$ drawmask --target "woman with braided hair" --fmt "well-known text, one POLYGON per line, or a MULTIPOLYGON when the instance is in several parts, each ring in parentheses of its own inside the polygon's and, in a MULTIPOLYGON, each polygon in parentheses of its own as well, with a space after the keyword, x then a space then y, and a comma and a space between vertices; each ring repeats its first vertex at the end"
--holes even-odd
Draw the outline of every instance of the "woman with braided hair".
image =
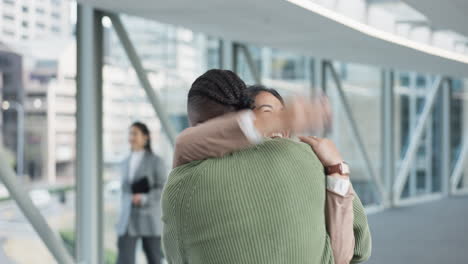
MULTIPOLYGON (((291 132, 300 132, 310 128, 318 129, 327 122, 329 114, 327 100, 316 100, 312 103, 296 99, 286 105, 280 95, 274 90, 259 86, 247 88, 244 82, 231 71, 210 70, 195 81, 189 93, 188 104, 189 118, 193 126, 182 132, 177 139, 174 157, 174 169, 166 188, 169 197, 175 190, 180 191, 181 179, 177 175, 193 166, 193 170, 198 170, 205 163, 213 163, 208 160, 202 163, 192 161, 224 157, 220 161, 231 158, 235 151, 252 151, 251 146, 257 144, 257 154, 268 157, 276 161, 268 165, 268 179, 275 179, 275 173, 288 171, 287 167, 292 164, 301 167, 297 159, 288 164, 283 163, 289 156, 287 151, 278 153, 280 157, 284 154, 286 158, 272 158, 273 153, 262 153, 262 146, 272 144, 266 137, 279 137, 286 136, 291 132)), ((221 236, 213 242, 216 249, 203 247, 203 252, 197 251, 196 246, 192 249, 198 257, 189 257, 190 253, 185 251, 182 238, 177 235, 178 229, 170 220, 175 216, 168 206, 164 211, 164 203, 171 204, 170 199, 163 200, 163 221, 165 225, 165 248, 170 263, 226 263, 349 263, 352 259, 359 262, 366 259, 370 253, 370 245, 368 229, 359 199, 354 202, 358 212, 358 218, 363 221, 355 228, 364 236, 358 236, 356 242, 357 251, 354 250, 355 239, 353 233, 353 192, 348 179, 340 176, 328 183, 326 193, 327 229, 330 237, 331 255, 327 257, 322 256, 321 262, 314 262, 312 257, 306 262, 298 262, 286 257, 290 252, 281 253, 274 262, 260 252, 269 250, 262 247, 264 243, 244 250, 254 250, 252 258, 246 258, 242 261, 226 259, 219 247, 226 241, 222 237, 232 226, 227 230, 218 230, 221 236), (332 186, 338 181, 346 181, 348 188, 339 190, 332 186), (199 258, 212 250, 217 256, 199 258), (256 259, 256 254, 262 256, 262 260, 256 259)), ((311 145, 324 167, 343 160, 331 141, 307 137, 301 139, 311 145)), ((254 164, 244 164, 242 159, 226 167, 212 180, 207 181, 213 187, 213 180, 226 177, 242 178, 242 173, 237 166, 247 167, 247 171, 252 172, 262 166, 262 161, 254 157, 254 164), (233 168, 235 174, 230 173, 233 168)), ((209 198, 201 203, 213 205, 213 201, 225 199, 224 195, 213 199, 213 191, 212 187, 203 191, 209 198)), ((205 244, 209 242, 201 238, 214 230, 203 228, 204 232, 198 233, 202 237, 189 239, 205 244)), ((241 225, 240 229, 249 228, 256 212, 248 211, 246 226, 241 225)), ((321 170, 307 170, 308 177, 316 178, 314 174, 323 175, 323 166, 321 170)), ((242 223, 242 215, 238 218, 226 220, 242 223)), ((272 244, 276 248, 288 248, 286 244, 276 245, 272 244)), ((239 237, 238 242, 244 245, 246 238, 239 237)), ((313 163, 317 158, 311 156, 308 163, 313 163)), ((198 176, 204 178, 212 172, 205 169, 205 176, 198 176)), ((292 179, 297 177, 291 167, 292 179)), ((259 203, 254 203, 248 207, 255 208, 259 203)), ((259 243, 264 234, 259 232, 259 243)), ((236 251, 227 250, 229 256, 236 251)), ((231 188, 232 183, 221 188, 231 188)), ((218 219, 220 215, 213 214, 214 219, 218 219)), ((281 212, 281 205, 274 209, 281 212)), ((286 238, 277 235, 282 242, 286 238)), ((237 206, 229 203, 228 208, 237 206)), ((266 226, 270 219, 264 219, 266 226)), ((266 240, 272 240, 269 233, 266 240)), ((310 229, 317 228, 311 223, 310 229)), ((242 246, 238 245, 232 245, 238 249, 242 246)), ((241 196, 255 195, 250 193, 241 196)), ((260 207, 255 210, 265 210, 260 207)), ((288 241, 292 244, 298 241, 288 241)), ((241 188, 239 194, 245 189, 241 188)), ((215 206, 212 211, 217 211, 215 206)))

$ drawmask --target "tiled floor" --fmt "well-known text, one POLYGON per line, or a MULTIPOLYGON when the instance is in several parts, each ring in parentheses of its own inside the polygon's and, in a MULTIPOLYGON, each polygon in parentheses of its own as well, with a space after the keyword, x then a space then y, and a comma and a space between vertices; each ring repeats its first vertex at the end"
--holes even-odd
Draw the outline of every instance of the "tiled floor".
POLYGON ((371 228, 373 239, 373 255, 368 263, 375 264, 468 264, 468 196, 443 199, 439 201, 433 201, 408 207, 387 210, 380 213, 373 214, 369 216, 369 221, 371 228))

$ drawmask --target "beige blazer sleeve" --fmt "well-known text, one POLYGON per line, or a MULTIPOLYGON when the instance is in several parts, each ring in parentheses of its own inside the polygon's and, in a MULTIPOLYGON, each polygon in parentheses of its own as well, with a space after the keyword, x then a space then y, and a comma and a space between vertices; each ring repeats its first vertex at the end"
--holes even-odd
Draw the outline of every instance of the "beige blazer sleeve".
POLYGON ((353 210, 353 202, 355 194, 351 184, 348 193, 344 196, 338 194, 329 190, 326 191, 326 214, 327 230, 331 241, 331 245, 334 257, 335 264, 349 264, 353 257, 354 253, 355 240, 353 228, 354 215, 353 210))
POLYGON ((244 112, 237 112, 218 117, 196 126, 185 129, 176 139, 173 162, 173 168, 183 165, 192 161, 216 157, 221 157, 229 153, 248 147, 252 145, 246 137, 240 127, 238 120, 239 116, 244 112))

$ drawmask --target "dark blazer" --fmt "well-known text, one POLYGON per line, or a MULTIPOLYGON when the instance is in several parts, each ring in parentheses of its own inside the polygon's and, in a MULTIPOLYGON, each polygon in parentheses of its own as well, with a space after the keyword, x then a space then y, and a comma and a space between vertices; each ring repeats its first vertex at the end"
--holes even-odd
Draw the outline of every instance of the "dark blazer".
POLYGON ((130 158, 127 158, 123 163, 121 182, 121 195, 120 214, 117 226, 117 232, 118 236, 126 234, 133 236, 161 236, 162 229, 161 220, 161 196, 162 190, 167 178, 167 173, 162 159, 154 154, 146 151, 138 167, 132 180, 129 179, 129 166, 130 158), (150 184, 153 187, 149 193, 144 195, 144 203, 139 206, 132 205, 132 200, 131 183, 143 178, 143 177, 147 177, 150 184))

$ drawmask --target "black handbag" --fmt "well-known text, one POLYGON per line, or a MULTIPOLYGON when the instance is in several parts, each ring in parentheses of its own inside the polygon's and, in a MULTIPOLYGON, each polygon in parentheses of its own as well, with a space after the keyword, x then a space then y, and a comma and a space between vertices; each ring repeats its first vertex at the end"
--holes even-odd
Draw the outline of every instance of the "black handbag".
POLYGON ((131 184, 131 189, 133 194, 141 194, 141 193, 145 194, 149 192, 150 192, 151 188, 149 181, 147 177, 144 177, 136 181, 131 184))

